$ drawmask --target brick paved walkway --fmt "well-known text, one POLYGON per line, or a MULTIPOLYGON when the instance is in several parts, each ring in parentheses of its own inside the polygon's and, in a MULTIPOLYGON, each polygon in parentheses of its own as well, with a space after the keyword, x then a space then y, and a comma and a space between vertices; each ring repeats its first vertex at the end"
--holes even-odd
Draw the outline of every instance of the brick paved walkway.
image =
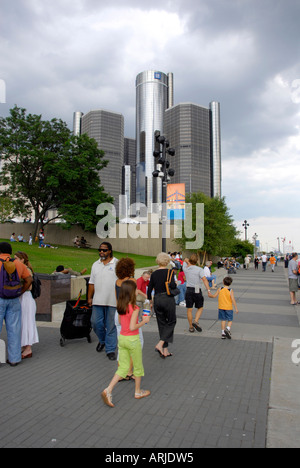
POLYGON ((16 368, 1 365, 0 432, 0 447, 69 447, 146 448, 251 447, 265 447, 268 403, 269 399, 272 344, 246 341, 226 341, 194 335, 177 335, 172 349, 175 355, 163 361, 154 350, 158 334, 150 332, 145 333, 144 362, 146 376, 143 381, 143 387, 152 390, 149 398, 137 401, 133 398, 134 382, 120 382, 114 390, 114 410, 104 406, 99 394, 107 384, 116 369, 116 363, 108 360, 105 354, 95 353, 96 339, 89 345, 86 340, 69 341, 63 349, 59 345, 59 329, 40 327, 40 341, 33 358, 24 362, 16 368))

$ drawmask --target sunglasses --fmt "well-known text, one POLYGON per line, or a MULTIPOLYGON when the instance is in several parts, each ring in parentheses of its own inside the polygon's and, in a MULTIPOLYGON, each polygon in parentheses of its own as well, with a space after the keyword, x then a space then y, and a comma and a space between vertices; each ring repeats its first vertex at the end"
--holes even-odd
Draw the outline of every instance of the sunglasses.
POLYGON ((108 249, 98 249, 99 252, 107 252, 110 250, 108 249))

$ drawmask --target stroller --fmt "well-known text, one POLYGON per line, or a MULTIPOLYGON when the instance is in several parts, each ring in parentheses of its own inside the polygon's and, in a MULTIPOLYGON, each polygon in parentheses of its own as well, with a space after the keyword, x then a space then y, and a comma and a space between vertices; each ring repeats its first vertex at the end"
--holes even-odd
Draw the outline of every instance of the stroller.
POLYGON ((228 275, 229 274, 236 274, 236 269, 235 265, 231 262, 230 262, 227 268, 228 275))
POLYGON ((89 344, 92 341, 90 335, 92 328, 91 322, 92 308, 88 306, 85 300, 81 300, 81 296, 82 290, 81 290, 78 297, 76 301, 72 300, 66 302, 66 307, 60 329, 61 338, 60 341, 60 346, 64 347, 66 340, 78 339, 82 338, 86 338, 89 344))

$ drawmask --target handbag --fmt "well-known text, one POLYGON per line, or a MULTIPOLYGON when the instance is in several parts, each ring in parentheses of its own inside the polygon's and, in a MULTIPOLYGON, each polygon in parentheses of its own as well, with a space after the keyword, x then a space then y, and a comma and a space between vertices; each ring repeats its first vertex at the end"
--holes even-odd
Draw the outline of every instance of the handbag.
POLYGON ((173 270, 168 270, 167 281, 165 282, 166 292, 168 296, 172 296, 173 297, 178 295, 179 293, 180 295, 180 291, 177 287, 172 289, 170 286, 170 285, 174 271, 173 273, 173 270))

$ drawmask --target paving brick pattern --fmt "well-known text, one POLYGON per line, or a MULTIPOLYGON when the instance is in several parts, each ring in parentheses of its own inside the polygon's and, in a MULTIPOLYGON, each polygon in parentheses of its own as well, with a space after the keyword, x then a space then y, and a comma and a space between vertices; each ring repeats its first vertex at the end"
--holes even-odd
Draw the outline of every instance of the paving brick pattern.
POLYGON ((157 333, 145 332, 144 358, 145 376, 142 387, 151 390, 151 396, 141 400, 134 400, 134 382, 121 382, 116 386, 113 396, 115 408, 105 407, 99 394, 107 385, 116 369, 116 362, 109 361, 104 353, 96 353, 95 349, 97 342, 94 334, 92 345, 85 340, 68 341, 64 349, 59 346, 59 329, 39 327, 40 343, 34 347, 34 356, 14 369, 4 364, 0 368, 0 447, 41 448, 55 447, 158 448, 249 447, 266 447, 267 416, 270 388, 270 378, 273 343, 232 340, 223 341, 218 338, 205 337, 200 334, 188 335, 176 335, 172 349, 174 356, 163 360, 153 351, 158 338, 157 333))

